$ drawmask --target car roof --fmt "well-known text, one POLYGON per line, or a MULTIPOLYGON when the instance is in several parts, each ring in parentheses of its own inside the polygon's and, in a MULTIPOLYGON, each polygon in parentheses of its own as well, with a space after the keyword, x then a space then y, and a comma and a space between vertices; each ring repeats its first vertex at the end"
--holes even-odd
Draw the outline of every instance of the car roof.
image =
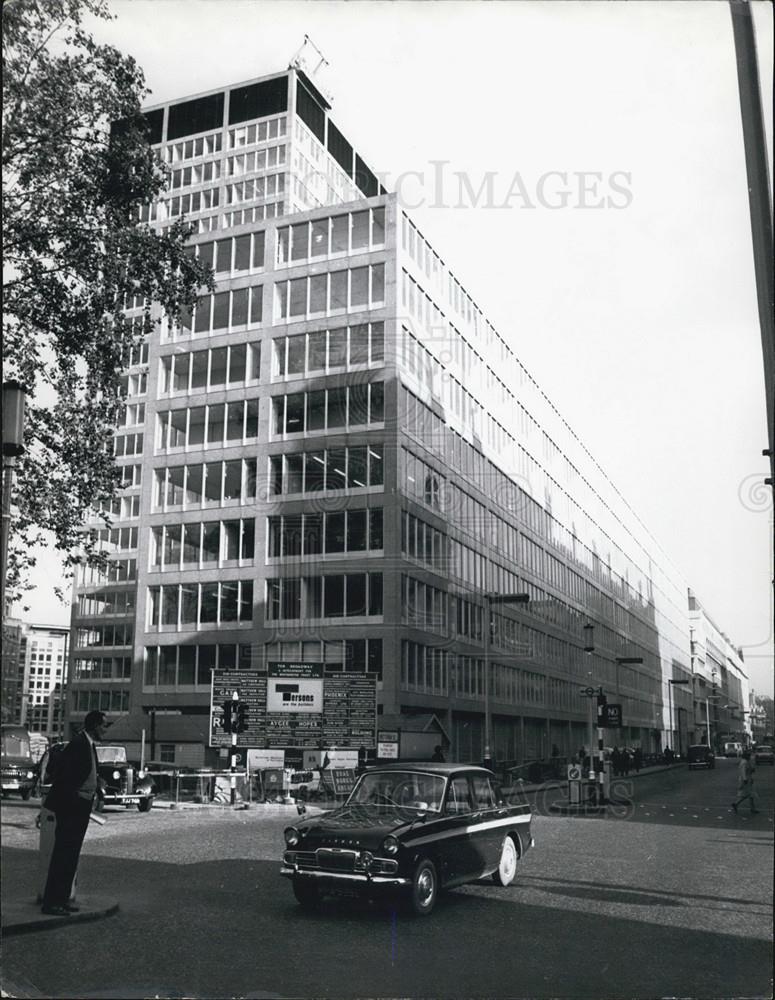
POLYGON ((445 776, 463 771, 470 772, 476 772, 492 776, 493 772, 480 766, 460 763, 451 763, 428 761, 395 761, 371 766, 367 770, 368 772, 385 771, 421 771, 425 773, 433 773, 445 776))

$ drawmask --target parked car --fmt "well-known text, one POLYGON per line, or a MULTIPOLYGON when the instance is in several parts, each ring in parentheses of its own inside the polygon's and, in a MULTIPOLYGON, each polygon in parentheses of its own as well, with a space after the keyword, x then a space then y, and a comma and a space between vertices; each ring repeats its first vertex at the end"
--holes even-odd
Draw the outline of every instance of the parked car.
POLYGON ((707 768, 710 769, 715 767, 715 755, 712 749, 704 744, 689 745, 687 756, 689 769, 707 768))
POLYGON ((742 755, 743 748, 741 742, 725 742, 724 747, 724 753, 725 757, 738 757, 742 755))
MULTIPOLYGON (((126 749, 122 746, 96 746, 98 766, 98 790, 93 809, 99 813, 108 805, 122 805, 128 807, 136 804, 139 811, 145 812, 151 809, 155 793, 155 786, 150 774, 139 779, 137 770, 127 762, 126 749)), ((51 746, 40 762, 40 790, 41 798, 45 798, 51 786, 56 765, 56 757, 65 749, 65 742, 51 746)))
POLYGON ((480 767, 443 763, 396 763, 369 769, 361 775, 344 805, 314 818, 305 818, 285 830, 286 847, 281 874, 291 880, 296 900, 304 907, 314 907, 326 893, 376 897, 399 893, 417 915, 429 915, 435 907, 439 891, 490 876, 501 887, 513 883, 520 859, 533 844, 531 833, 531 809, 520 792, 507 801, 492 772, 480 767))
POLYGON ((754 752, 755 762, 757 763, 768 763, 772 765, 774 762, 775 753, 772 746, 766 745, 757 745, 754 752))
POLYGON ((0 779, 3 797, 11 792, 18 792, 23 800, 29 799, 35 785, 35 770, 31 750, 29 732, 25 726, 3 724, 1 734, 0 779))

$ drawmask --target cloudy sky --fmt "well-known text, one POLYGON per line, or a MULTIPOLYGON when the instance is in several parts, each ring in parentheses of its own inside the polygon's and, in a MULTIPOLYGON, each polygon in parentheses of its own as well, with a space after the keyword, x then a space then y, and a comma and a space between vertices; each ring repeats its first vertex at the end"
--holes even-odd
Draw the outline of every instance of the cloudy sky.
MULTIPOLYGON (((333 120, 401 201, 608 474, 718 624, 743 651, 754 688, 771 691, 772 683, 772 511, 762 482, 767 473, 763 374, 731 20, 726 2, 694 2, 305 2, 257 0, 111 0, 115 21, 95 26, 95 35, 132 54, 144 69, 153 104, 283 70, 308 34, 329 61, 316 79, 333 94, 333 120)), ((27 620, 65 622, 69 614, 51 594, 52 561, 44 556, 27 620)), ((753 5, 764 93, 772 91, 772 10, 764 1, 753 5)))

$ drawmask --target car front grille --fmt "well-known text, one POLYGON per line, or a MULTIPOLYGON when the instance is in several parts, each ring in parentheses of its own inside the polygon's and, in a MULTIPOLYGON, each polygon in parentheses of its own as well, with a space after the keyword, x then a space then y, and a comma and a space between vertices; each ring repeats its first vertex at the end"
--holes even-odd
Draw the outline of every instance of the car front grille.
POLYGON ((355 870, 355 861, 358 854, 354 851, 350 851, 331 849, 319 849, 317 852, 317 858, 320 869, 339 872, 350 873, 355 870))

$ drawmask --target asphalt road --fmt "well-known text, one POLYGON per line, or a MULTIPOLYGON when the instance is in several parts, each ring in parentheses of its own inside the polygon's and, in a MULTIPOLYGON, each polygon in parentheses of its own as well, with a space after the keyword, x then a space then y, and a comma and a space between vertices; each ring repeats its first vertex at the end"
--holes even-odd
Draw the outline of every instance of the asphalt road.
MULTIPOLYGON (((51 997, 614 997, 771 997, 774 773, 759 768, 760 815, 734 815, 729 808, 735 789, 735 762, 722 760, 715 771, 690 773, 683 768, 635 779, 618 819, 556 816, 548 809, 557 791, 536 795, 535 848, 524 858, 516 885, 505 890, 483 882, 445 894, 430 919, 413 919, 384 906, 334 900, 312 915, 300 911, 279 871, 283 826, 296 814, 290 807, 259 807, 246 811, 108 811, 106 827, 90 829, 79 874, 79 892, 113 892, 121 911, 109 919, 4 939, 3 982, 31 984, 28 995, 51 997)), ((37 875, 35 810, 7 801, 2 808, 3 898, 34 892, 37 875)))

